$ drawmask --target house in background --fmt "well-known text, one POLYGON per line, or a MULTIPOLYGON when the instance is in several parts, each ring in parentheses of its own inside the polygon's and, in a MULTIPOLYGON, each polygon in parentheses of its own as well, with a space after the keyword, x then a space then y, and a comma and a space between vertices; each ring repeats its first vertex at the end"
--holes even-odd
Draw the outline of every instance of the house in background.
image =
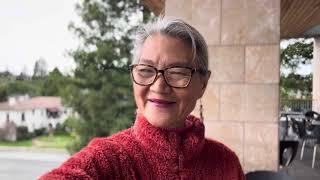
POLYGON ((7 102, 0 103, 0 128, 4 128, 7 122, 13 122, 17 126, 24 126, 28 127, 28 132, 34 132, 34 130, 43 128, 47 128, 50 126, 54 128, 59 124, 62 124, 65 120, 71 113, 71 109, 63 106, 61 102, 61 98, 59 97, 40 96, 31 98, 27 95, 22 96, 15 96, 9 97, 7 102))

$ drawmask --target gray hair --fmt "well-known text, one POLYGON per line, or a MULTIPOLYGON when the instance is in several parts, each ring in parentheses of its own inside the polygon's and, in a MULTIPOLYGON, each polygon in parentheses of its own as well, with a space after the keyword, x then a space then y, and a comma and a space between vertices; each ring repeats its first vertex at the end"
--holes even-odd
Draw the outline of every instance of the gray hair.
POLYGON ((142 47, 146 39, 150 36, 157 33, 177 38, 182 40, 190 45, 192 49, 193 58, 192 60, 197 67, 197 68, 202 74, 206 74, 209 71, 208 66, 208 48, 206 43, 203 37, 195 28, 188 24, 184 21, 180 19, 175 18, 161 17, 155 21, 144 25, 144 26, 139 27, 136 33, 136 37, 134 42, 133 57, 133 64, 138 64, 140 56, 142 47))

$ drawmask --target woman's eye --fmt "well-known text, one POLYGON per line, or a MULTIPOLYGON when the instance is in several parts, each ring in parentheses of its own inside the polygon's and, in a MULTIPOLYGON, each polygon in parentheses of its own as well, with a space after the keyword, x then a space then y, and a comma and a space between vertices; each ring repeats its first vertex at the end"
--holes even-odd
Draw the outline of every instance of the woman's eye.
POLYGON ((190 75, 186 72, 172 71, 174 72, 169 72, 169 75, 180 76, 186 76, 190 75))
POLYGON ((139 72, 144 73, 153 73, 153 70, 151 69, 138 69, 139 72))

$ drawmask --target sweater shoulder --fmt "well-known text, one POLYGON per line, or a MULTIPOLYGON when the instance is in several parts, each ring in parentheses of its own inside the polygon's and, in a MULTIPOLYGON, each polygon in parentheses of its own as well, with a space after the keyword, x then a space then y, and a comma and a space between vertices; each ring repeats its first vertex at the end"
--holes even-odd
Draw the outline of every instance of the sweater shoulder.
POLYGON ((88 145, 88 146, 92 146, 96 148, 98 149, 96 150, 105 150, 111 147, 118 149, 124 146, 122 145, 125 144, 126 141, 130 141, 130 140, 132 137, 132 129, 130 128, 128 129, 126 129, 112 135, 108 137, 97 137, 92 139, 88 145))
POLYGON ((205 148, 211 153, 213 153, 222 158, 226 159, 230 159, 232 161, 239 161, 237 156, 233 150, 232 150, 224 144, 216 140, 206 138, 205 148))
POLYGON ((222 174, 225 174, 227 180, 228 179, 238 179, 243 180, 244 178, 245 180, 244 175, 239 159, 234 151, 222 143, 218 141, 210 139, 206 139, 205 148, 207 153, 212 155, 213 154, 215 155, 214 159, 221 163, 221 166, 222 174))
POLYGON ((93 138, 88 145, 72 156, 70 158, 57 168, 43 175, 40 179, 121 179, 120 175, 126 173, 121 171, 122 166, 130 167, 128 165, 131 161, 129 157, 122 144, 121 139, 125 138, 130 136, 130 129, 127 129, 108 137, 93 138))

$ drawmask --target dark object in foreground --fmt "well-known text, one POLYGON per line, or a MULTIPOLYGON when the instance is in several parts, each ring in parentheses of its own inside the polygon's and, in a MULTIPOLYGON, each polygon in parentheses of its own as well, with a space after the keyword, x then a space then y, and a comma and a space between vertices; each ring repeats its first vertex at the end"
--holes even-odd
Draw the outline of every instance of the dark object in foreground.
POLYGON ((280 147, 279 160, 280 165, 285 166, 289 166, 291 164, 295 157, 297 153, 299 142, 300 141, 293 141, 295 140, 288 141, 290 140, 282 140, 284 141, 280 141, 280 147))
POLYGON ((253 171, 255 172, 250 172, 246 174, 246 180, 294 180, 291 177, 286 174, 282 172, 266 171, 253 171))

